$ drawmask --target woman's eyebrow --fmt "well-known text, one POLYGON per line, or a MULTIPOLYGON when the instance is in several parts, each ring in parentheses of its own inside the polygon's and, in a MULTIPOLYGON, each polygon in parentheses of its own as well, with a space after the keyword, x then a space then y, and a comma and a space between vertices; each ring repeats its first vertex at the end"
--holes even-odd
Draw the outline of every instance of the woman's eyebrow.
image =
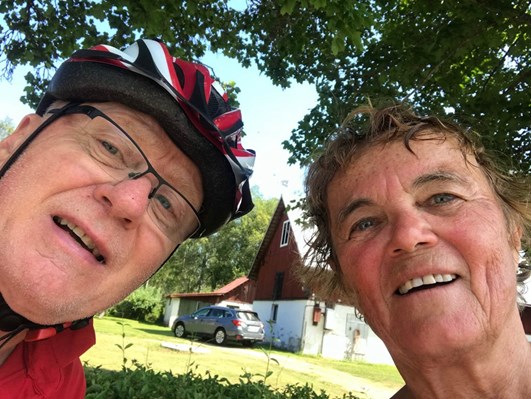
POLYGON ((445 171, 441 170, 439 171, 431 172, 417 177, 413 182, 412 186, 415 190, 419 188, 433 182, 456 182, 462 184, 468 184, 469 182, 461 176, 453 172, 445 171))
POLYGON ((356 199, 350 202, 345 206, 339 212, 336 220, 338 225, 342 224, 348 217, 348 216, 359 208, 364 206, 368 206, 374 204, 371 200, 364 198, 356 199))

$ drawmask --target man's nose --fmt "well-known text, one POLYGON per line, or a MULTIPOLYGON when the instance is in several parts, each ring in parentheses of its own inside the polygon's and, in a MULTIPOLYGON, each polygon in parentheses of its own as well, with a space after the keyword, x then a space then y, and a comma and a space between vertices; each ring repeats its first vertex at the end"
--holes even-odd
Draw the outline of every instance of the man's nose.
POLYGON ((94 192, 96 199, 103 203, 110 215, 122 219, 127 227, 134 227, 146 213, 150 201, 149 196, 153 189, 153 185, 148 176, 144 176, 137 179, 129 179, 114 183, 106 183, 98 185, 94 192))
POLYGON ((437 236, 433 230, 431 225, 422 211, 416 209, 402 210, 396 214, 391 223, 392 228, 389 246, 390 252, 394 255, 404 253, 410 253, 422 248, 430 247, 437 242, 437 236))

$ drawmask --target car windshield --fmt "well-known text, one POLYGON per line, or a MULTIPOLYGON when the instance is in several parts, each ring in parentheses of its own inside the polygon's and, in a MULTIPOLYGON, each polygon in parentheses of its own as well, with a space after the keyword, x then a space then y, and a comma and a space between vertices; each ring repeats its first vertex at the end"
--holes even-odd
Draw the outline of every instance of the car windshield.
POLYGON ((252 312, 244 312, 240 311, 239 313, 238 311, 238 318, 245 320, 256 321, 260 321, 257 314, 252 312))

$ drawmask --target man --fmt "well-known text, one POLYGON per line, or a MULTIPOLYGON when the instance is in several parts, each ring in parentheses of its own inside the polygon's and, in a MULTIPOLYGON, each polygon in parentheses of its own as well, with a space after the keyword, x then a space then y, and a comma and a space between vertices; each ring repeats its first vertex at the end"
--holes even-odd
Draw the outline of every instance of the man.
POLYGON ((3 235, 0 245, 0 292, 3 298, 0 304, 0 397, 83 397, 85 386, 79 356, 95 343, 90 317, 122 299, 152 275, 185 239, 209 235, 229 221, 248 213, 252 208, 248 179, 252 172, 254 152, 246 150, 240 144, 242 122, 239 110, 230 107, 227 97, 204 66, 171 57, 163 43, 150 40, 139 40, 123 52, 105 45, 77 52, 58 69, 35 114, 26 116, 11 135, 0 143, 0 229, 3 235))
POLYGON ((517 284, 529 276, 528 265, 519 262, 521 245, 529 241, 531 222, 528 184, 501 172, 475 136, 455 125, 430 117, 419 117, 406 108, 397 106, 384 109, 361 109, 351 115, 368 114, 371 124, 365 132, 347 122, 310 169, 306 183, 309 215, 317 227, 308 258, 314 267, 308 270, 317 279, 328 276, 328 288, 349 298, 378 336, 383 340, 406 384, 393 398, 472 398, 523 399, 531 397, 531 345, 527 341, 519 314, 517 284))

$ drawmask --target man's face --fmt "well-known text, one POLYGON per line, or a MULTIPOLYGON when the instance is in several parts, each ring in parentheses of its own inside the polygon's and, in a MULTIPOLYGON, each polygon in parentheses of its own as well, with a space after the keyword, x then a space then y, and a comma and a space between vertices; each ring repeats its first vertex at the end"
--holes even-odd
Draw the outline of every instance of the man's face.
MULTIPOLYGON (((170 238, 154 223, 154 219, 148 211, 149 195, 153 187, 153 176, 149 175, 133 180, 116 181, 95 164, 87 149, 73 133, 81 120, 87 116, 69 115, 61 117, 40 133, 0 181, 0 229, 2 236, 0 243, 0 292, 13 309, 33 321, 48 324, 69 321, 89 316, 114 304, 145 281, 162 263, 178 243, 170 238), (89 250, 86 245, 95 246, 95 250, 89 250)), ((201 177, 198 168, 171 141, 159 125, 150 117, 118 104, 106 103, 95 105, 124 129, 140 147, 155 169, 167 182, 177 189, 198 209, 202 201, 201 177)), ((0 144, 0 166, 13 150, 10 144, 24 138, 42 123, 42 119, 34 115, 26 118, 8 141, 0 144)), ((104 147, 114 154, 114 148, 104 147)))
POLYGON ((508 321, 517 319, 515 271, 518 259, 519 232, 509 233, 502 209, 484 175, 471 157, 468 164, 452 139, 410 142, 414 155, 400 142, 372 148, 354 160, 346 170, 337 174, 328 187, 328 203, 333 244, 342 277, 352 290, 367 321, 386 344, 395 358, 431 355, 454 355, 453 350, 465 347, 497 334, 508 321))

